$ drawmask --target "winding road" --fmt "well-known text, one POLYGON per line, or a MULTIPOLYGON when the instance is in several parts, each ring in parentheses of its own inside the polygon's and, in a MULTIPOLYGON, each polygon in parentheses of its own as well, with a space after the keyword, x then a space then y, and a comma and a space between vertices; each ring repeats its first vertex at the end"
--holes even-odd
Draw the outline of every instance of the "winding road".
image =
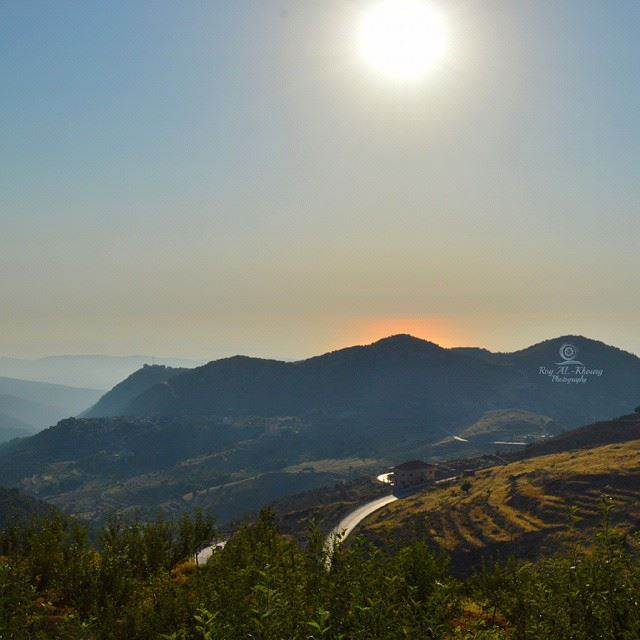
MULTIPOLYGON (((327 551, 327 560, 330 561, 336 541, 343 541, 349 536, 362 520, 383 507, 399 499, 396 495, 392 494, 376 499, 357 508, 346 515, 331 531, 327 537, 325 543, 325 548, 327 551)), ((216 549, 224 548, 226 541, 220 541, 215 544, 204 548, 197 554, 196 559, 197 564, 205 564, 216 549)), ((451 476, 451 477, 436 481, 435 484, 445 484, 450 482, 456 480, 458 476, 451 476)), ((389 482, 388 478, 389 474, 384 474, 378 476, 378 480, 385 483, 389 482)), ((409 495, 423 487, 415 487, 413 490, 399 497, 403 497, 409 495)))
POLYGON ((346 539, 362 520, 374 512, 399 499, 394 495, 388 495, 370 502, 358 508, 346 515, 330 533, 327 538, 325 544, 330 559, 336 540, 336 535, 340 535, 341 542, 346 539))
MULTIPOLYGON (((336 540, 344 541, 353 531, 361 521, 374 512, 399 499, 394 495, 388 495, 377 499, 359 507, 348 514, 333 528, 327 537, 325 543, 325 547, 327 551, 327 559, 330 560, 336 540)), ((227 540, 223 540, 202 549, 195 557, 196 565, 205 565, 216 549, 223 549, 227 540)))
POLYGON ((224 548, 227 540, 223 540, 216 543, 212 545, 206 547, 196 554, 195 559, 197 565, 199 566, 205 564, 213 554, 215 550, 224 548))

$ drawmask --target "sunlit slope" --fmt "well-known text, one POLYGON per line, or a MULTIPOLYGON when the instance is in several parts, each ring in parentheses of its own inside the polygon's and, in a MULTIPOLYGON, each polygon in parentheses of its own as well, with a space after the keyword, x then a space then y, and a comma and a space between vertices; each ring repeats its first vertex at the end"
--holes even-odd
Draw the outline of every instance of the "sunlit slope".
POLYGON ((608 444, 612 444, 640 439, 640 412, 636 411, 635 413, 600 422, 593 423, 567 431, 547 440, 537 442, 518 452, 512 454, 512 458, 529 458, 572 450, 598 447, 608 444))
POLYGON ((425 450, 424 456, 449 457, 469 457, 483 453, 494 451, 498 442, 529 442, 535 439, 545 438, 562 432, 564 426, 552 418, 529 411, 518 409, 502 409, 485 412, 477 421, 459 431, 456 438, 449 436, 434 444, 431 451, 425 450))
POLYGON ((607 496, 614 505, 613 520, 633 529, 640 520, 640 439, 584 450, 570 451, 537 457, 477 471, 473 476, 461 479, 449 487, 425 491, 388 506, 365 521, 361 530, 365 534, 379 540, 391 533, 406 537, 416 533, 427 536, 435 546, 452 553, 458 558, 479 556, 491 551, 529 555, 548 549, 566 536, 571 520, 581 529, 590 529, 602 520, 603 497, 607 496))

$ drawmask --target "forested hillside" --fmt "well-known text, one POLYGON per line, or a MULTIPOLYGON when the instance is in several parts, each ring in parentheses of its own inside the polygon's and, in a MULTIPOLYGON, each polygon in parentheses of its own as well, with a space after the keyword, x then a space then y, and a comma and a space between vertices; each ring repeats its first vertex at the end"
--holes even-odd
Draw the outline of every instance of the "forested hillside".
POLYGON ((7 489, 0 486, 0 529, 20 522, 27 523, 35 518, 44 517, 53 517, 56 513, 56 509, 50 505, 19 492, 15 489, 7 489))
MULTIPOLYGON (((157 385, 141 385, 139 394, 123 394, 119 402, 105 408, 104 415, 241 417, 250 416, 297 416, 309 421, 340 420, 365 438, 392 431, 396 442, 419 439, 426 443, 439 440, 478 421, 488 411, 512 409, 540 414, 569 428, 631 411, 640 395, 640 358, 615 348, 580 336, 564 336, 512 353, 503 354, 474 349, 445 349, 433 343, 406 335, 386 338, 370 345, 351 347, 298 362, 286 362, 236 356, 211 362, 206 365, 174 375, 169 371, 157 385), (556 381, 544 371, 557 370, 561 347, 570 342, 577 349, 586 372, 584 383, 569 384, 556 381)), ((137 374, 142 378, 150 379, 149 371, 137 374)), ((102 415, 95 408, 91 415, 102 415)))
POLYGON ((160 508, 173 515, 198 506, 214 510, 220 522, 229 522, 268 503, 278 497, 299 491, 333 484, 353 471, 361 473, 378 468, 381 463, 375 459, 363 457, 340 457, 353 436, 336 425, 310 426, 298 420, 288 419, 277 422, 256 417, 227 422, 211 418, 133 418, 68 419, 32 437, 0 446, 0 484, 18 487, 67 511, 91 520, 101 520, 113 512, 127 513, 137 511, 153 516, 160 508))

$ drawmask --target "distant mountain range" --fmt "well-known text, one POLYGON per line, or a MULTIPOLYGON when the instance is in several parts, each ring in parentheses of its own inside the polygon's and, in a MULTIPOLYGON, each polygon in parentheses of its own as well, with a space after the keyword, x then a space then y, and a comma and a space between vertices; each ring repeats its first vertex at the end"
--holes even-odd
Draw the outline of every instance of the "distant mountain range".
POLYGON ((432 441, 477 420, 486 412, 514 408, 544 415, 569 427, 628 412, 640 401, 640 357, 580 336, 562 336, 513 353, 493 353, 483 349, 463 348, 445 349, 433 343, 406 335, 396 335, 366 346, 353 347, 298 362, 286 362, 238 356, 215 361, 191 370, 151 369, 140 371, 107 395, 88 415, 175 416, 298 416, 311 420, 338 420, 377 429, 393 430, 398 438, 413 436, 432 441), (563 348, 567 354, 576 353, 581 365, 564 365, 563 348), (585 373, 571 373, 577 368, 585 373))
MULTIPOLYGON (((21 420, 9 414, 4 413, 0 413, 0 443, 15 438, 24 437, 35 434, 34 428, 21 420)), ((2 402, 2 398, 0 398, 0 403, 2 402)))
POLYGON ((93 355, 64 355, 32 359, 0 357, 0 376, 87 388, 107 390, 144 365, 157 363, 175 367, 195 367, 203 361, 175 358, 161 358, 145 355, 121 356, 93 355))
POLYGON ((15 437, 23 437, 56 423, 63 418, 76 415, 95 402, 100 395, 99 391, 87 389, 0 377, 0 443, 15 437))

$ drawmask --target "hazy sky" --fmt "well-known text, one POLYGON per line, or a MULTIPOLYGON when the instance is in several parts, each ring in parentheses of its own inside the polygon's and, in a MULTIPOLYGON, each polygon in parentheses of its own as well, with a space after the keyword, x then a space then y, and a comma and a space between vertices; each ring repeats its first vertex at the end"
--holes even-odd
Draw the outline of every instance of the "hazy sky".
POLYGON ((47 1, 3 0, 0 4, 0 356, 103 352, 214 357, 236 353, 298 357, 399 332, 410 332, 446 345, 471 344, 506 350, 565 333, 582 333, 640 353, 640 37, 639 0, 455 0, 435 2, 448 26, 448 49, 444 63, 419 82, 394 82, 366 66, 356 46, 357 24, 374 0, 47 1))

